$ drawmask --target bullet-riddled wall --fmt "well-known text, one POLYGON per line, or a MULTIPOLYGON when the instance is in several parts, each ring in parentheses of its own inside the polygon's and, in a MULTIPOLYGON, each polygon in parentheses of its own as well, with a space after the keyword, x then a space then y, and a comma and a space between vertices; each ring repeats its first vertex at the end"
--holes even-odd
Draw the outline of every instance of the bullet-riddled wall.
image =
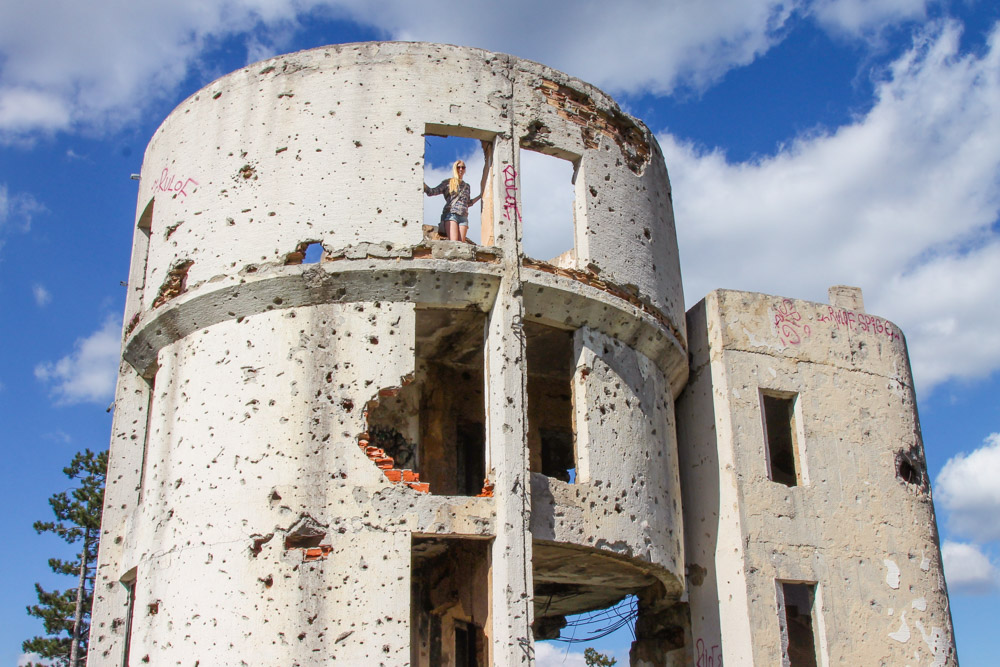
POLYGON ((884 319, 860 311, 860 294, 843 305, 842 287, 829 305, 733 291, 714 291, 687 313, 692 365, 690 379, 678 402, 678 429, 693 650, 698 664, 765 665, 813 664, 955 665, 957 660, 906 346, 899 328, 884 319))
POLYGON ((217 80, 181 104, 158 129, 145 154, 140 183, 90 651, 93 663, 310 664, 457 664, 463 651, 491 664, 529 664, 533 637, 551 636, 566 614, 607 606, 629 594, 640 594, 640 627, 637 651, 669 653, 683 646, 684 622, 663 634, 683 595, 684 558, 673 402, 688 374, 682 292, 666 168, 651 132, 594 87, 538 64, 480 50, 427 44, 378 43, 327 47, 258 63, 217 80), (426 239, 422 223, 425 133, 479 138, 486 158, 482 246, 426 239), (523 257, 522 233, 547 222, 522 216, 519 167, 521 150, 540 151, 574 163, 574 249, 557 263, 523 257), (530 431, 538 400, 559 414, 530 431), (538 391, 528 375, 560 383, 558 390, 538 391), (302 263, 310 245, 323 251, 319 263, 302 263))

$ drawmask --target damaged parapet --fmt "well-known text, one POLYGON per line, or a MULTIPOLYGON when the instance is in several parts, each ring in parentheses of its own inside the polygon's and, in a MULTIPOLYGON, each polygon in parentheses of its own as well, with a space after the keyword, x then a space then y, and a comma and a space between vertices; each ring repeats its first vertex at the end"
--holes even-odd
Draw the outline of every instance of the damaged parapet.
POLYGON ((639 597, 641 655, 686 651, 683 544, 672 402, 688 376, 683 301, 666 168, 652 133, 599 90, 539 64, 480 50, 437 45, 381 43, 326 47, 260 62, 221 78, 186 100, 155 132, 143 163, 116 411, 90 653, 93 664, 238 664, 252 654, 254 664, 530 665, 533 642, 565 625, 565 616, 605 608, 633 594, 639 597), (424 145, 427 134, 477 139, 484 155, 482 223, 477 245, 445 241, 423 224, 424 145), (521 152, 540 151, 571 164, 574 244, 555 258, 525 258, 521 239, 546 232, 551 222, 522 207, 521 152))
POLYGON ((906 346, 899 328, 880 317, 845 308, 845 303, 861 308, 861 293, 857 288, 831 287, 830 305, 734 291, 714 291, 688 312, 692 375, 678 402, 678 426, 692 635, 703 664, 914 664, 957 665, 955 646, 906 346))

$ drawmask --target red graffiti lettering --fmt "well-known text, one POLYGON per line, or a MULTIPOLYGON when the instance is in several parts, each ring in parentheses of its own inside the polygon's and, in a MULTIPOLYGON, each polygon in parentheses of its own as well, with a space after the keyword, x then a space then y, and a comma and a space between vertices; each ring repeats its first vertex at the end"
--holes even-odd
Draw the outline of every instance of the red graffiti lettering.
POLYGON ((713 645, 708 649, 703 639, 699 638, 696 643, 696 647, 697 661, 694 667, 722 667, 723 663, 720 645, 713 645))
POLYGON ((511 221, 511 211, 513 214, 513 220, 517 221, 521 220, 516 197, 517 189, 516 183, 517 173, 512 165, 507 164, 503 170, 505 191, 504 210, 504 217, 511 221))
POLYGON ((803 339, 811 337, 811 329, 809 325, 802 323, 802 316, 797 311, 792 301, 785 298, 777 308, 774 317, 774 325, 778 331, 779 338, 784 345, 799 345, 803 339))
POLYGON ((884 319, 864 313, 856 313, 842 309, 829 306, 827 314, 821 314, 817 320, 824 322, 832 322, 836 328, 844 328, 874 335, 883 335, 892 340, 901 339, 902 335, 897 328, 884 319))
POLYGON ((187 189, 188 185, 192 185, 196 186, 200 184, 192 178, 180 178, 170 174, 168 168, 165 167, 162 171, 160 177, 154 184, 154 189, 163 192, 171 192, 182 195, 186 197, 188 193, 187 189))

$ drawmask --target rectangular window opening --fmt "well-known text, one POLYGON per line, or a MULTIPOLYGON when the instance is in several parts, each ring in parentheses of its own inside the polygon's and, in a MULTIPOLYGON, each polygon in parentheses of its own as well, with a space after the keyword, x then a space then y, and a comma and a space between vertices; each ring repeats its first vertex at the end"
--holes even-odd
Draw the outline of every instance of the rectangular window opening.
POLYGON ((489 583, 491 542, 487 539, 422 537, 414 535, 411 548, 411 664, 415 667, 483 667, 490 664, 489 635, 490 596, 489 583))
POLYGON ((566 482, 575 482, 576 462, 572 379, 574 370, 573 331, 528 321, 524 327, 526 345, 528 404, 528 433, 530 470, 566 482))
POLYGON ((788 667, 817 667, 816 626, 815 617, 816 583, 807 583, 778 582, 778 590, 779 619, 781 630, 782 664, 788 667))
MULTIPOLYGON (((433 239, 449 239, 452 231, 444 217, 452 205, 460 207, 464 203, 469 204, 466 214, 468 226, 455 225, 455 239, 485 245, 493 245, 492 222, 492 197, 488 195, 490 187, 494 133, 465 127, 426 124, 424 138, 424 227, 425 237, 433 239), (460 177, 468 186, 467 201, 451 202, 449 181, 455 174, 454 168, 459 162, 466 167, 460 177)), ((460 216, 461 211, 453 211, 460 216)))
MULTIPOLYGON (((558 151, 549 148, 546 153, 526 148, 520 152, 520 184, 522 228, 522 249, 525 256, 563 268, 576 268, 576 181, 579 159, 567 153, 551 154, 558 151)), ((525 138, 520 145, 525 146, 525 138)))
POLYGON ((762 391, 760 395, 769 472, 769 478, 773 481, 792 487, 801 484, 801 474, 795 420, 795 410, 796 394, 762 391))

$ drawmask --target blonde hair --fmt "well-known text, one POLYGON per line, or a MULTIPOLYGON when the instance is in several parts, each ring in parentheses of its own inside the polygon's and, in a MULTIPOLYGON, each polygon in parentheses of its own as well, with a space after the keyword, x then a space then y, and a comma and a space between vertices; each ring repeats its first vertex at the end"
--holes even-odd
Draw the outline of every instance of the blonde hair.
POLYGON ((458 173, 458 165, 466 166, 462 160, 458 160, 453 163, 452 170, 453 175, 451 179, 449 179, 449 191, 452 195, 458 192, 460 182, 462 180, 458 173))

